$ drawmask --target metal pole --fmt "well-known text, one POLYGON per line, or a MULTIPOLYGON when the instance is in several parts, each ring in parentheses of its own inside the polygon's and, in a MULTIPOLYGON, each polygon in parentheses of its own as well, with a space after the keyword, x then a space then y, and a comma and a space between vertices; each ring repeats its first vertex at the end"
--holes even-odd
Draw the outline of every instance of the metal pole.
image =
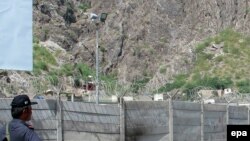
POLYGON ((226 109, 227 107, 226 112, 227 116, 226 119, 226 123, 228 126, 229 122, 229 107, 230 101, 229 103, 228 101, 227 105, 226 109))
POLYGON ((249 112, 250 108, 250 105, 248 105, 248 124, 250 124, 250 110, 249 112))
POLYGON ((201 102, 201 141, 204 141, 204 101, 202 97, 201 102))
POLYGON ((169 124, 168 122, 169 128, 169 141, 173 141, 173 108, 172 105, 173 107, 172 103, 173 105, 172 101, 172 97, 170 97, 169 100, 169 124))
POLYGON ((99 47, 98 42, 99 38, 98 23, 96 23, 96 104, 99 104, 99 47))
POLYGON ((120 141, 125 141, 125 133, 126 135, 125 130, 125 124, 126 126, 125 121, 125 105, 124 100, 121 96, 120 101, 120 141))
POLYGON ((74 94, 72 92, 71 97, 71 102, 74 102, 74 94))
POLYGON ((60 90, 57 94, 57 108, 56 113, 57 111, 56 115, 57 113, 56 117, 57 115, 57 141, 62 141, 63 140, 62 129, 62 110, 60 96, 60 90))

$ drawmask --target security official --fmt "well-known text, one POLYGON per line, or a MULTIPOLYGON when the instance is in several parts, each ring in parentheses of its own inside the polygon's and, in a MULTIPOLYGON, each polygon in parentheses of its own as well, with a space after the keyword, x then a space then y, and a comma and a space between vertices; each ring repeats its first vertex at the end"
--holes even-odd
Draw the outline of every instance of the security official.
POLYGON ((2 128, 0 130, 0 141, 42 141, 34 131, 34 128, 30 125, 26 123, 27 121, 31 120, 32 113, 32 109, 31 105, 37 104, 37 102, 31 102, 28 96, 26 95, 19 95, 15 97, 14 98, 11 104, 11 114, 13 118, 13 120, 8 123, 2 128))

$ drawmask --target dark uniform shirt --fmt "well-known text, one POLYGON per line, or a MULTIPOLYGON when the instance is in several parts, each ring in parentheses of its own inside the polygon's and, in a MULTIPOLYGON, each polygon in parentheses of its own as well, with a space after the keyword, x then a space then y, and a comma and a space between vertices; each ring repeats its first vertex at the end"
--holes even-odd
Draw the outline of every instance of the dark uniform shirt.
MULTIPOLYGON (((41 141, 41 140, 35 132, 34 132, 32 128, 29 128, 29 125, 23 121, 19 119, 14 119, 9 123, 10 139, 12 141, 41 141)), ((4 126, 4 127, 0 129, 0 141, 2 141, 6 136, 6 126, 4 126)))

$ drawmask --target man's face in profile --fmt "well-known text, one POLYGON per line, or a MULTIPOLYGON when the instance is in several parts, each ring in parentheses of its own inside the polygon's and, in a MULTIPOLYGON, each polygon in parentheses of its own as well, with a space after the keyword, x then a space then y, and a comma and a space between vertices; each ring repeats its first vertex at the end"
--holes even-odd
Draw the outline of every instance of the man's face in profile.
POLYGON ((33 107, 29 106, 28 107, 24 109, 23 113, 26 121, 27 121, 31 120, 32 112, 32 108, 33 107))

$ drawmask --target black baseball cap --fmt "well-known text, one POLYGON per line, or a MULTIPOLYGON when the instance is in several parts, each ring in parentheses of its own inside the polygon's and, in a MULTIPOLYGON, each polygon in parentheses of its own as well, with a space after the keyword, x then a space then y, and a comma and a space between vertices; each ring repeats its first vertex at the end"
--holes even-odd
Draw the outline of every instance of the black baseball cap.
POLYGON ((19 95, 15 97, 14 98, 11 104, 12 107, 22 107, 31 105, 38 104, 37 102, 31 102, 28 96, 26 95, 19 95))

